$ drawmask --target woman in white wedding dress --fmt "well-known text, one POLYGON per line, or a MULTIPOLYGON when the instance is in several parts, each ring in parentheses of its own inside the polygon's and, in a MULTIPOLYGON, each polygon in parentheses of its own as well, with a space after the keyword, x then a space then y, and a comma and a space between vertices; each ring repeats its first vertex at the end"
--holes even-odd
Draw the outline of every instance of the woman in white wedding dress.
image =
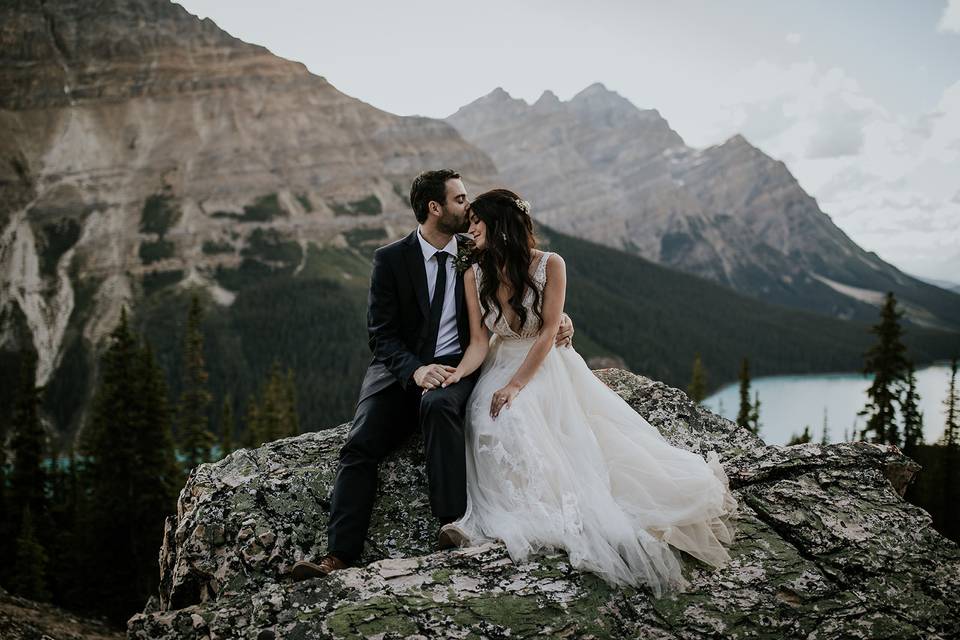
POLYGON ((674 546, 712 566, 721 567, 730 559, 726 546, 733 541, 734 527, 730 520, 739 508, 715 451, 707 458, 673 446, 614 392, 597 379, 573 348, 553 346, 564 304, 566 277, 564 260, 557 254, 536 250, 528 204, 509 190, 498 189, 479 195, 470 207, 470 230, 480 259, 463 275, 472 340, 458 368, 444 384, 452 384, 483 366, 466 408, 467 506, 465 514, 454 523, 472 542, 501 539, 515 562, 543 549, 564 549, 573 567, 593 572, 614 585, 647 585, 656 596, 687 587, 674 546))

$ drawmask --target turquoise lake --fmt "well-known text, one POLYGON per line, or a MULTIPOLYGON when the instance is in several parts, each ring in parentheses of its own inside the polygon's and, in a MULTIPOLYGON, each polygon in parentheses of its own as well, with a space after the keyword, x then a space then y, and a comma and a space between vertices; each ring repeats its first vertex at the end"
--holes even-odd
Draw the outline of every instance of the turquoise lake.
MULTIPOLYGON (((844 440, 844 429, 849 433, 851 428, 862 429, 866 419, 856 415, 865 406, 871 377, 858 373, 835 373, 829 374, 791 375, 762 377, 751 381, 751 403, 756 392, 760 395, 760 436, 767 444, 786 444, 792 435, 801 433, 805 425, 809 425, 815 441, 819 441, 826 410, 829 441, 836 442, 844 440)), ((923 414, 923 432, 926 443, 934 443, 943 435, 945 420, 945 407, 943 403, 947 396, 950 374, 949 363, 942 363, 918 369, 916 373, 920 410, 923 414)), ((739 404, 739 384, 731 383, 705 399, 704 404, 712 411, 732 420, 736 420, 739 404)))

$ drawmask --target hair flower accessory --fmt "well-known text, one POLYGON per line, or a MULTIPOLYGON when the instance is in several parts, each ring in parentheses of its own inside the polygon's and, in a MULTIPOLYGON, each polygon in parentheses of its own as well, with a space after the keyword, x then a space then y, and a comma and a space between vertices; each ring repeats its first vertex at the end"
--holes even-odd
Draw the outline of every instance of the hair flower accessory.
POLYGON ((529 215, 530 209, 530 204, 528 201, 521 199, 516 199, 515 202, 516 205, 520 210, 529 215))

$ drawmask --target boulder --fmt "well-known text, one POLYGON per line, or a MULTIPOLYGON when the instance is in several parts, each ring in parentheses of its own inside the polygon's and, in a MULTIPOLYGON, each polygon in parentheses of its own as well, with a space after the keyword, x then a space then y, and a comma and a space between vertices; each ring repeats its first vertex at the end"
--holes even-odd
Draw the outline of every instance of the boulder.
POLYGON ((421 448, 415 437, 382 463, 378 498, 361 565, 323 578, 294 583, 287 574, 297 559, 317 559, 325 549, 325 529, 338 452, 350 425, 272 442, 254 450, 242 449, 215 463, 197 466, 180 495, 177 516, 168 519, 161 555, 161 587, 158 601, 127 623, 130 638, 407 638, 596 637, 703 638, 707 637, 948 638, 960 636, 960 548, 932 529, 930 515, 901 497, 920 467, 895 448, 859 442, 824 445, 768 446, 750 432, 690 401, 682 391, 625 371, 609 369, 596 374, 675 445, 702 455, 717 450, 741 507, 729 564, 718 571, 681 552, 688 590, 655 598, 648 589, 612 587, 592 574, 572 569, 562 551, 534 556, 527 563, 514 564, 500 543, 436 552, 437 522, 430 516, 421 448))

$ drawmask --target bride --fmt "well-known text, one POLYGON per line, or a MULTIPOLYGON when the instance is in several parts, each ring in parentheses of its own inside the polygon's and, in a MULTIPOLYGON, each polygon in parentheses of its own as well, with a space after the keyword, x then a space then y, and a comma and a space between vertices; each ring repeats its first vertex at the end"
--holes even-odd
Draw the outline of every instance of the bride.
POLYGON ((482 366, 482 371, 466 407, 467 510, 461 518, 445 527, 460 546, 485 540, 502 540, 514 562, 544 549, 565 549, 572 567, 593 572, 614 585, 647 585, 656 596, 688 586, 673 546, 714 567, 722 567, 730 558, 727 548, 735 536, 732 522, 738 507, 716 453, 710 452, 707 462, 697 454, 671 446, 657 430, 595 376, 572 347, 554 347, 564 302, 566 279, 565 262, 558 254, 537 250, 528 204, 508 189, 494 189, 478 196, 470 205, 470 232, 479 258, 463 275, 470 327, 470 343, 459 365, 443 385, 453 384, 482 366))

